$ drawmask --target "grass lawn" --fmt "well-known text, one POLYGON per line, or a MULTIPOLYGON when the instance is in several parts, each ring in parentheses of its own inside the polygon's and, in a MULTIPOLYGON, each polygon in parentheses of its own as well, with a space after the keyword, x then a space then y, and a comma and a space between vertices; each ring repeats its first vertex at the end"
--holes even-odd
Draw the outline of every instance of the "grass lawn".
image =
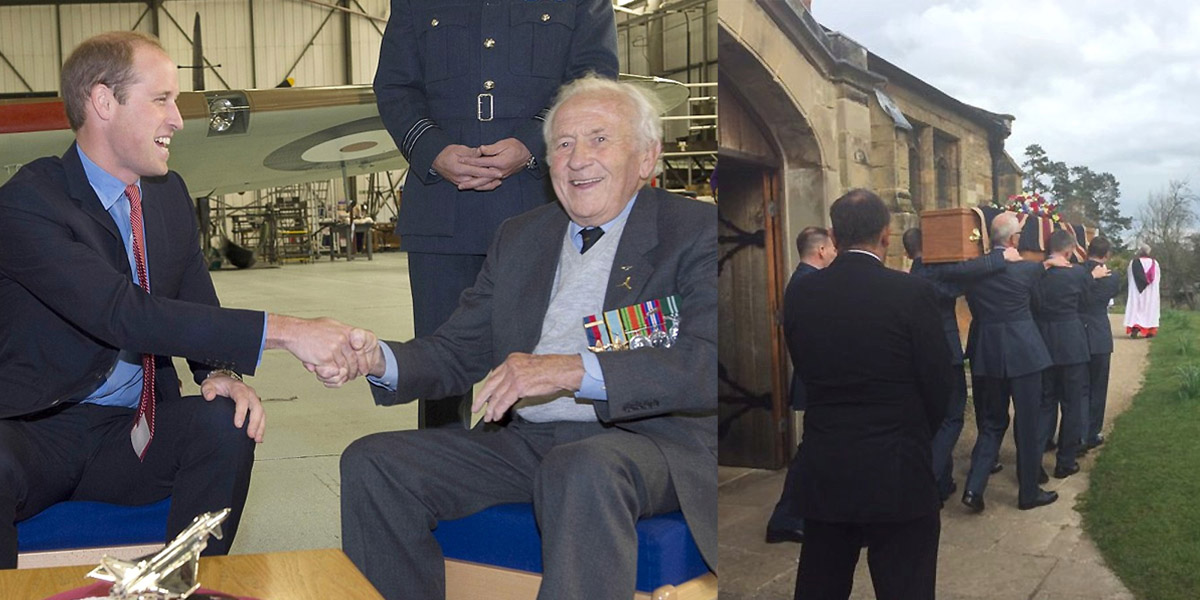
POLYGON ((1080 505, 1086 530, 1118 576, 1138 598, 1193 600, 1200 598, 1200 312, 1168 312, 1163 315, 1160 333, 1151 343, 1149 361, 1144 384, 1129 409, 1116 420, 1114 430, 1091 473, 1090 487, 1080 505))

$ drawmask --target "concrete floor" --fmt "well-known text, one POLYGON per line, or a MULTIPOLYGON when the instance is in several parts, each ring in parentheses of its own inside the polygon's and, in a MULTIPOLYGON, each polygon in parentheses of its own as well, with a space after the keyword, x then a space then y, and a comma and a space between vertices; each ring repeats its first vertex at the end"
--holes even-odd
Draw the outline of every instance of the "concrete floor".
MULTIPOLYGON (((263 400, 268 416, 264 442, 259 446, 244 515, 232 552, 239 554, 341 546, 339 506, 338 456, 351 441, 374 432, 416 428, 416 404, 392 407, 375 407, 366 382, 359 380, 339 389, 326 389, 286 351, 266 351, 256 376, 246 378, 263 400)), ((327 316, 376 331, 380 338, 406 340, 412 337, 412 308, 405 253, 377 253, 371 261, 362 256, 351 262, 322 260, 312 264, 290 264, 282 267, 213 271, 212 277, 223 306, 257 309, 303 317, 327 316)), ((198 393, 196 384, 186 380, 184 394, 198 393)), ((182 360, 176 359, 182 374, 187 372, 182 360)))

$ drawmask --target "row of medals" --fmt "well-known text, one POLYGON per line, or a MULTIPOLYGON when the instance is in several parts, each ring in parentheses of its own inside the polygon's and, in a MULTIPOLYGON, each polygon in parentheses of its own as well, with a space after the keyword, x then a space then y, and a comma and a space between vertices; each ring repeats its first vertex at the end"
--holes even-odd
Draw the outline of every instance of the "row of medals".
POLYGON ((637 330, 627 340, 601 345, 598 340, 596 345, 588 348, 594 352, 603 352, 652 347, 657 348, 670 348, 677 338, 680 318, 675 316, 668 330, 663 329, 659 326, 654 326, 653 330, 648 332, 645 328, 637 330))

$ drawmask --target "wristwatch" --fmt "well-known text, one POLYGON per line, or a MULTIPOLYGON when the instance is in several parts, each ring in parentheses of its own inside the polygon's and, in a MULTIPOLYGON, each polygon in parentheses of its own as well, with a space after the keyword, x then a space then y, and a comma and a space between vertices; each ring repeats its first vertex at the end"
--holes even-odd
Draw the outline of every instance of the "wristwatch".
POLYGON ((205 378, 207 380, 217 374, 221 374, 230 377, 239 381, 243 381, 243 377, 238 373, 234 371, 227 369, 215 369, 211 370, 205 378))

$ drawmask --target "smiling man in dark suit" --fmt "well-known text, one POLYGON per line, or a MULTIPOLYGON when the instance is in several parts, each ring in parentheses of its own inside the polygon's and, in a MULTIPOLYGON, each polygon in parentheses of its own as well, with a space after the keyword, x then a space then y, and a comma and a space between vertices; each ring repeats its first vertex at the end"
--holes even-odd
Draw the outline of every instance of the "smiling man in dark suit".
MULTIPOLYGON (((314 370, 320 368, 328 385, 338 385, 369 368, 365 358, 349 346, 350 328, 329 319, 310 320, 220 307, 200 247, 194 208, 182 179, 167 168, 171 138, 184 124, 175 103, 179 93, 176 68, 155 38, 134 32, 114 32, 87 39, 67 58, 62 70, 63 103, 76 140, 62 157, 44 157, 24 166, 0 192, 0 370, 0 569, 17 566, 16 523, 66 499, 144 505, 172 496, 166 535, 178 535, 197 514, 232 507, 221 539, 210 539, 205 554, 226 554, 236 532, 249 481, 255 443, 263 441, 264 413, 258 396, 238 373, 253 374, 265 348, 286 348, 314 370), (183 397, 171 356, 186 357, 203 396, 183 397)), ((371 336, 359 330, 359 347, 371 336)))
POLYGON ((809 392, 803 436, 793 468, 799 471, 796 512, 805 519, 805 540, 801 551, 795 598, 822 599, 848 598, 860 549, 865 545, 876 594, 881 599, 932 599, 935 591, 940 505, 931 464, 931 439, 944 417, 951 388, 951 361, 931 284, 882 265, 890 237, 888 208, 872 191, 854 189, 834 202, 830 210, 833 239, 839 255, 829 267, 802 279, 797 285, 797 299, 784 314, 784 328, 793 364, 809 392))
POLYGON ((550 174, 560 203, 537 208, 501 225, 474 286, 465 291, 451 319, 432 336, 381 344, 371 373, 375 403, 388 405, 463 392, 486 376, 473 409, 485 411, 483 421, 472 430, 426 429, 375 434, 351 443, 341 460, 343 549, 385 598, 437 599, 445 596, 444 560, 432 530, 440 520, 460 518, 500 503, 532 502, 541 533, 544 570, 539 599, 628 598, 634 595, 637 555, 636 522, 639 517, 681 510, 707 564, 716 570, 716 345, 717 325, 716 212, 714 207, 647 186, 661 148, 661 129, 654 105, 637 87, 587 76, 565 86, 547 118, 546 136, 550 174), (651 332, 644 344, 636 331, 623 332, 614 320, 595 316, 661 299, 664 313, 677 295, 678 334, 651 332), (613 349, 623 336, 632 348, 594 352, 597 340, 613 349))

